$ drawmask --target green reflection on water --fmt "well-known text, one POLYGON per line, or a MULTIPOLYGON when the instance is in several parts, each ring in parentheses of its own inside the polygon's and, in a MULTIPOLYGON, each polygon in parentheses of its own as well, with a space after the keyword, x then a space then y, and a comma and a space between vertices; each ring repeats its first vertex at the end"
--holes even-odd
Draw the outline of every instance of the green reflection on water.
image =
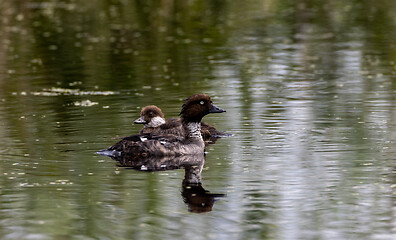
POLYGON ((132 239, 185 238, 234 239, 333 239, 376 238, 391 239, 394 234, 394 200, 395 78, 395 1, 176 1, 0 1, 0 137, 2 141, 0 168, 2 173, 0 180, 0 236, 4 239, 32 238, 49 239, 89 238, 132 239), (228 197, 216 204, 212 212, 199 215, 189 213, 180 195, 183 170, 155 173, 136 172, 117 168, 113 161, 92 154, 97 150, 113 144, 116 140, 111 138, 136 133, 141 126, 131 125, 142 107, 149 104, 159 105, 168 117, 177 117, 183 98, 198 92, 209 93, 218 106, 227 109, 227 115, 206 117, 205 121, 234 134, 233 138, 222 139, 210 147, 203 173, 203 183, 208 189, 227 192, 228 197), (85 107, 78 104, 88 99, 93 105, 85 107))

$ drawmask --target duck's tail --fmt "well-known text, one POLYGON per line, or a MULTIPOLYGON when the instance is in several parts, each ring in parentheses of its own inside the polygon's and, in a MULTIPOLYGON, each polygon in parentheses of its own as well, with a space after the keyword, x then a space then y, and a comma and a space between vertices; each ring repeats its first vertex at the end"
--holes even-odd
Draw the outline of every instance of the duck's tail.
POLYGON ((115 150, 103 149, 104 150, 100 150, 95 153, 97 154, 110 157, 119 157, 121 156, 121 152, 115 150))

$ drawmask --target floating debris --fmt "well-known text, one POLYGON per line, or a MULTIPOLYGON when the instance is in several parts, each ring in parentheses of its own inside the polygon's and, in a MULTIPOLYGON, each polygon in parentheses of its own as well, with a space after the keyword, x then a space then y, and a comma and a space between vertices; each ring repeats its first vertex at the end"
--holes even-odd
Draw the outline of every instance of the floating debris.
POLYGON ((74 102, 75 107, 76 106, 89 107, 95 105, 99 104, 97 103, 99 102, 93 102, 89 100, 85 100, 81 101, 82 102, 78 101, 74 102))
POLYGON ((59 96, 60 94, 52 92, 31 92, 32 95, 37 96, 59 96))
MULTIPOLYGON (((73 89, 65 88, 53 87, 50 89, 44 89, 41 91, 32 92, 29 94, 36 96, 51 96, 70 95, 76 95, 80 96, 89 95, 113 95, 118 94, 118 92, 110 91, 82 91, 79 89, 73 89)), ((83 84, 80 82, 73 82, 72 85, 78 85, 83 84)))
POLYGON ((50 185, 71 185, 74 183, 69 181, 69 180, 57 180, 54 182, 49 182, 50 185))
POLYGON ((38 183, 31 183, 31 184, 24 182, 26 183, 20 183, 19 186, 22 187, 29 187, 42 186, 38 183))
POLYGON ((76 81, 68 84, 70 85, 68 86, 72 86, 80 85, 84 84, 80 81, 76 81))

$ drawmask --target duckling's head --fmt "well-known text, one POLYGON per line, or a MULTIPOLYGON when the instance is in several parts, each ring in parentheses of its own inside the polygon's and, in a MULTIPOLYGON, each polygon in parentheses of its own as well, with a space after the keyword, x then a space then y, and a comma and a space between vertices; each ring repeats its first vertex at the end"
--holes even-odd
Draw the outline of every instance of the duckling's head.
POLYGON ((162 111, 159 107, 152 105, 148 105, 150 106, 146 106, 141 110, 141 114, 139 118, 134 121, 135 124, 145 124, 145 127, 157 127, 165 123, 165 120, 164 115, 162 111))
POLYGON ((182 109, 180 115, 183 121, 186 122, 200 122, 204 116, 210 113, 219 113, 226 112, 226 111, 214 105, 211 99, 208 95, 204 94, 195 94, 186 99, 185 103, 183 104, 182 109))

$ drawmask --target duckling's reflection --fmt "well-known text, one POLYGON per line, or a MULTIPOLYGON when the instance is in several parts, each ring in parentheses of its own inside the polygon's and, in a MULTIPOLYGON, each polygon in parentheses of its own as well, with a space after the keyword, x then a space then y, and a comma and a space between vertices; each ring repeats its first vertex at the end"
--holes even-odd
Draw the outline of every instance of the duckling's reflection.
POLYGON ((123 167, 132 168, 141 171, 162 171, 183 168, 185 169, 185 174, 182 183, 182 196, 184 201, 188 206, 189 212, 200 213, 211 211, 213 206, 216 201, 225 196, 225 194, 213 194, 203 188, 201 181, 201 175, 205 160, 204 154, 200 154, 198 155, 188 155, 176 157, 162 157, 152 158, 132 159, 127 156, 113 157, 113 159, 117 161, 119 166, 123 167))

